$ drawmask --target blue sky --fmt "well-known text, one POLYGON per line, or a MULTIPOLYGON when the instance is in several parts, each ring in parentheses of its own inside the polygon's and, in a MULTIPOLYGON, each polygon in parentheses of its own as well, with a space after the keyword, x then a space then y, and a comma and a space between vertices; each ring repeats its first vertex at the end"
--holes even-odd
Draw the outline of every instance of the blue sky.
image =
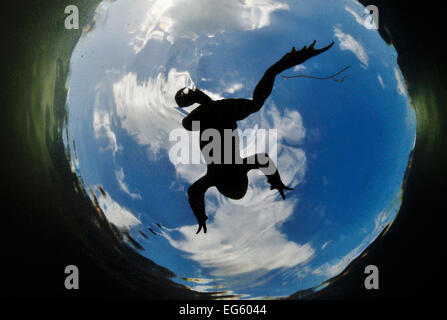
POLYGON ((415 118, 397 65, 395 49, 383 42, 376 30, 368 30, 357 21, 364 9, 354 1, 251 1, 243 5, 240 1, 216 2, 189 1, 189 8, 181 11, 183 1, 120 1, 102 4, 97 10, 96 27, 78 43, 72 57, 68 99, 70 140, 75 140, 79 163, 76 168, 88 189, 101 185, 108 194, 106 199, 96 192, 110 222, 124 229, 130 228, 131 233, 145 248, 142 254, 173 271, 180 277, 204 279, 199 282, 182 282, 198 290, 214 290, 213 285, 251 297, 286 295, 318 284, 339 272, 369 244, 394 217, 400 204, 398 200, 402 179, 415 136, 415 118), (299 71, 289 70, 283 74, 305 73, 316 76, 329 75, 349 65, 344 83, 327 80, 277 78, 272 94, 261 111, 240 123, 241 128, 263 127, 282 130, 277 164, 284 179, 295 187, 286 201, 281 201, 260 176, 252 175, 248 195, 239 202, 225 200, 214 191, 207 192, 207 211, 210 217, 208 234, 195 236, 196 221, 188 205, 185 190, 204 170, 203 166, 175 166, 168 160, 169 131, 181 126, 182 113, 175 109, 173 95, 181 86, 194 84, 215 97, 251 97, 252 91, 265 70, 294 45, 298 48, 317 39, 317 47, 336 41, 331 50, 306 62, 299 71), (137 231, 144 231, 149 239, 142 237, 137 231), (153 235, 146 227, 151 227, 158 235, 153 235), (196 17, 196 12, 207 13, 196 17))

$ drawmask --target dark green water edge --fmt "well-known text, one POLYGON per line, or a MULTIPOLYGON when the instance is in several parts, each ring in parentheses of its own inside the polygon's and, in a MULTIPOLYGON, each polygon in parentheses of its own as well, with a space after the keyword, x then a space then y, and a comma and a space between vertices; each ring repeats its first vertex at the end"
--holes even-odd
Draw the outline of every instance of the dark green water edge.
POLYGON ((67 264, 75 264, 84 275, 83 295, 94 297, 131 298, 204 298, 210 295, 195 293, 169 279, 175 276, 171 271, 157 265, 135 252, 125 243, 121 233, 100 214, 95 209, 76 175, 72 173, 67 159, 69 155, 64 148, 63 129, 67 119, 65 104, 67 95, 66 81, 69 74, 69 64, 71 53, 80 37, 83 27, 94 28, 91 23, 94 11, 100 1, 71 1, 42 1, 14 6, 9 12, 18 15, 7 29, 15 34, 13 54, 8 57, 9 78, 5 80, 8 89, 9 100, 7 106, 8 117, 2 129, 7 131, 2 142, 6 159, 4 167, 7 178, 3 179, 2 190, 11 195, 12 207, 4 213, 11 219, 4 227, 9 238, 7 251, 6 274, 16 273, 21 269, 26 276, 26 270, 38 270, 37 275, 17 277, 6 295, 31 296, 52 296, 56 297, 77 296, 63 288, 64 269, 67 264), (80 30, 65 30, 64 25, 64 9, 69 4, 79 6, 80 30), (10 28, 20 22, 18 29, 10 28))

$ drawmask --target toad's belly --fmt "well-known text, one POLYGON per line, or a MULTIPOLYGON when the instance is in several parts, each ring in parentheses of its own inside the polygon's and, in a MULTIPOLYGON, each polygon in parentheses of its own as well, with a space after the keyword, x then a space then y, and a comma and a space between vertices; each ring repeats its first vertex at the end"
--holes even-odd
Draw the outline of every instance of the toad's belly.
POLYGON ((220 167, 224 170, 219 170, 219 174, 215 174, 213 175, 216 188, 217 188, 220 193, 229 198, 237 200, 245 196, 248 188, 248 178, 246 172, 236 165, 229 166, 221 165, 220 167))

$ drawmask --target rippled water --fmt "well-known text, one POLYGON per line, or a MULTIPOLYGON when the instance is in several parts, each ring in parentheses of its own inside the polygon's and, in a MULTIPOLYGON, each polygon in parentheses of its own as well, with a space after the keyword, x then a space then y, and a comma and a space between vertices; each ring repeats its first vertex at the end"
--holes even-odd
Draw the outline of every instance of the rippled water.
POLYGON ((335 3, 323 1, 305 1, 300 3, 281 1, 224 2, 182 1, 120 1, 100 3, 90 27, 85 30, 71 57, 68 85, 68 119, 65 143, 70 150, 72 170, 77 173, 99 212, 120 230, 130 245, 142 255, 175 273, 174 280, 195 290, 247 297, 278 297, 316 286, 337 275, 392 223, 400 206, 402 182, 415 138, 415 116, 408 99, 405 84, 396 61, 396 51, 382 40, 377 31, 368 29, 360 22, 364 8, 354 1, 335 3), (174 142, 169 139, 170 132, 180 127, 184 114, 175 108, 174 95, 179 88, 192 85, 205 90, 213 98, 250 98, 253 89, 265 70, 293 46, 309 45, 315 38, 318 48, 334 40, 335 44, 331 50, 284 74, 329 75, 349 64, 348 77, 342 82, 307 79, 277 79, 271 96, 261 111, 238 124, 241 129, 257 128, 278 129, 277 165, 284 181, 295 188, 284 201, 269 188, 262 176, 251 173, 248 194, 241 200, 229 200, 212 188, 207 192, 208 233, 196 235, 196 222, 187 201, 186 188, 205 172, 205 165, 174 164, 169 158, 169 151, 174 142))

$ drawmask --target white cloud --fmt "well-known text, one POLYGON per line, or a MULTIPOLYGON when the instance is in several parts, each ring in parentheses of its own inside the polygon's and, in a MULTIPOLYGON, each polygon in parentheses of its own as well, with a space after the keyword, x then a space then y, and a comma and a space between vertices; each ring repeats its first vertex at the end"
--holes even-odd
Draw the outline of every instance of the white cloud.
POLYGON ((169 133, 174 129, 181 127, 181 121, 184 115, 176 108, 176 104, 174 100, 175 93, 184 86, 189 87, 194 85, 188 72, 178 72, 174 69, 170 69, 167 79, 160 73, 156 78, 152 78, 145 82, 141 83, 137 83, 137 76, 133 73, 128 73, 119 81, 113 85, 113 91, 116 107, 116 111, 121 120, 121 126, 141 145, 147 145, 155 156, 162 149, 168 149, 171 145, 169 141, 169 133))
POLYGON ((333 277, 339 274, 365 249, 368 243, 366 241, 362 241, 360 245, 356 247, 343 257, 334 263, 326 263, 317 268, 312 271, 312 274, 316 275, 320 275, 328 277, 333 277))
POLYGON ((127 194, 133 199, 141 199, 141 195, 139 194, 130 192, 128 185, 124 182, 125 176, 123 168, 120 168, 120 170, 115 171, 115 176, 117 180, 119 186, 121 190, 125 192, 127 194))
MULTIPOLYGON (((188 72, 179 72, 175 69, 171 69, 166 79, 160 72, 157 77, 138 84, 136 74, 130 73, 113 85, 113 89, 117 113, 121 120, 121 127, 141 145, 147 146, 150 151, 150 157, 159 155, 161 151, 168 153, 171 146, 178 142, 169 140, 169 136, 172 130, 181 128, 190 140, 181 140, 183 150, 188 149, 192 156, 200 155, 199 141, 193 138, 194 133, 184 130, 181 123, 184 116, 178 109, 174 99, 175 93, 183 87, 194 87, 194 84, 188 72)), ((175 163, 177 176, 191 183, 201 177, 206 171, 206 166, 202 164, 187 164, 175 163)), ((220 95, 204 90, 203 91, 214 100, 223 99, 220 95)), ((183 109, 187 112, 192 110, 198 105, 194 105, 183 109)))
POLYGON ((385 87, 383 80, 380 74, 378 74, 378 80, 382 88, 384 89, 385 87))
POLYGON ((371 30, 371 26, 375 26, 375 22, 372 18, 368 10, 361 4, 356 1, 353 2, 357 5, 357 8, 361 11, 361 15, 356 12, 355 10, 350 7, 346 5, 345 10, 351 14, 355 19, 358 24, 359 24, 366 28, 364 29, 371 30))
POLYGON ((225 92, 232 94, 236 92, 237 91, 241 90, 243 87, 244 86, 240 83, 237 83, 233 84, 227 88, 226 87, 225 92))
POLYGON ((278 135, 283 139, 291 143, 299 143, 305 138, 306 132, 304 127, 302 118, 298 111, 285 108, 284 114, 282 116, 279 111, 276 107, 274 103, 268 107, 264 106, 261 113, 261 119, 260 123, 262 128, 270 128, 278 130, 278 135), (271 123, 269 123, 268 117, 272 118, 271 119, 271 123))
POLYGON ((365 27, 366 29, 365 19, 352 9, 348 6, 345 6, 345 10, 350 13, 352 14, 355 19, 357 23, 365 27))
MULTIPOLYGON (((241 275, 249 273, 257 273, 259 278, 270 270, 281 268, 289 268, 307 262, 315 252, 309 243, 301 245, 287 240, 286 236, 277 228, 290 217, 294 210, 296 200, 277 200, 277 194, 258 182, 250 182, 250 187, 245 197, 239 201, 230 200, 213 191, 214 205, 209 205, 212 200, 207 194, 207 205, 208 215, 212 214, 214 218, 212 222, 208 224, 208 234, 195 235, 197 225, 181 227, 177 229, 185 238, 181 240, 174 240, 168 232, 164 234, 171 244, 175 247, 190 254, 190 258, 200 263, 203 267, 212 269, 211 274, 216 277, 241 275), (215 206, 215 212, 210 211, 215 206)), ((254 179, 254 175, 250 175, 250 179, 254 179)))
POLYGON ((330 239, 329 241, 325 242, 321 247, 322 250, 324 250, 328 245, 331 241, 330 239))
POLYGON ((344 33, 337 27, 334 28, 334 33, 340 43, 340 46, 341 50, 348 50, 352 52, 359 59, 362 64, 363 67, 368 67, 369 62, 369 58, 364 49, 362 45, 352 36, 344 33))
POLYGON ((298 71, 305 70, 307 69, 306 66, 305 66, 301 64, 296 66, 293 68, 293 71, 297 72, 298 71))
POLYGON ((107 146, 101 150, 111 149, 114 155, 120 148, 118 145, 115 133, 111 129, 111 125, 110 116, 108 112, 98 110, 94 110, 93 119, 93 126, 95 134, 95 138, 101 141, 103 138, 107 142, 107 146))
POLYGON ((397 92, 401 95, 406 95, 406 92, 404 83, 399 71, 395 66, 394 71, 395 76, 397 83, 397 92))
POLYGON ((218 0, 159 0, 155 1, 148 1, 144 10, 146 12, 139 29, 134 39, 131 44, 136 52, 140 51, 150 39, 154 39, 159 40, 166 39, 172 43, 177 39, 183 37, 194 39, 201 35, 212 37, 219 33, 236 30, 254 30, 270 25, 270 14, 277 10, 284 9, 288 9, 288 5, 272 0, 228 0, 224 1, 218 0))
POLYGON ((116 202, 111 198, 109 194, 106 194, 107 196, 100 194, 98 198, 98 202, 104 213, 108 221, 116 226, 116 227, 127 230, 137 225, 141 224, 141 221, 134 216, 130 211, 122 207, 116 202))

